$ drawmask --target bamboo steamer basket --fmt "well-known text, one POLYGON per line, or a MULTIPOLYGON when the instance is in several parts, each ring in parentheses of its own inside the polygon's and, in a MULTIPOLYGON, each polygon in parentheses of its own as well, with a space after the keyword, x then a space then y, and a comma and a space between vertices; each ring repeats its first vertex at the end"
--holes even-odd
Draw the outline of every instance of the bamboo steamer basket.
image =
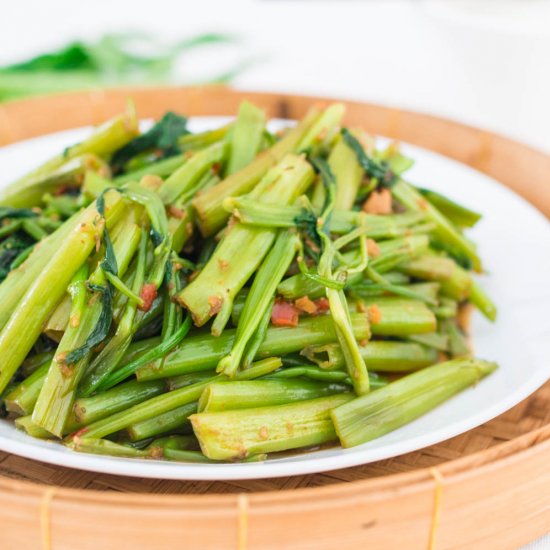
MULTIPOLYGON (((32 461, 0 452, 0 550, 28 550, 156 549, 320 550, 347 549, 512 549, 550 531, 550 382, 504 415, 462 435, 417 452, 363 466, 318 474, 263 480, 220 482, 165 481, 122 477, 78 471, 32 461)), ((193 88, 163 88, 104 90, 27 100, 0 105, 0 145, 71 128, 99 123, 122 111, 131 96, 141 117, 157 117, 169 109, 189 115, 225 115, 234 113, 243 97, 266 109, 270 117, 299 118, 312 103, 328 103, 325 99, 279 94, 242 92, 219 87, 193 88)), ((546 215, 550 215, 550 156, 498 135, 439 118, 369 104, 347 101, 346 124, 363 126, 367 131, 424 147, 482 171, 527 199, 546 215)))

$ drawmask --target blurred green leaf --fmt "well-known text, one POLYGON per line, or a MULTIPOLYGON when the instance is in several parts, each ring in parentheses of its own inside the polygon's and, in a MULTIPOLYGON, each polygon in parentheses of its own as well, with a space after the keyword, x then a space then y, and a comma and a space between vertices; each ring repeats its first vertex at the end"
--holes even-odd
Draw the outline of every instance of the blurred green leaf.
MULTIPOLYGON (((174 77, 173 73, 175 65, 184 55, 192 50, 208 46, 220 46, 237 42, 237 38, 231 35, 211 33, 197 35, 168 46, 162 44, 150 35, 136 32, 106 35, 94 43, 76 41, 56 50, 42 54, 24 61, 0 67, 0 101, 16 99, 28 96, 127 84, 160 84, 172 81, 174 77)), ((235 67, 210 78, 209 82, 228 82, 249 65, 241 62, 235 67)))

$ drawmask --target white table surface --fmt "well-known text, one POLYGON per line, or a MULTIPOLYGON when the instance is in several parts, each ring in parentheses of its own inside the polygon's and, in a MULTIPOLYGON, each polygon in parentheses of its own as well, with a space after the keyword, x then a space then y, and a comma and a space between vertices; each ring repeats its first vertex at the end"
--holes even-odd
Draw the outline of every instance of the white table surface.
MULTIPOLYGON (((550 52, 550 3, 545 0, 272 0, 192 1, 156 0, 152 3, 132 0, 95 0, 91 3, 68 0, 18 0, 2 6, 0 22, 0 65, 60 45, 74 38, 95 38, 106 32, 146 30, 168 41, 207 31, 237 34, 241 42, 223 49, 213 48, 194 53, 182 63, 179 71, 184 82, 197 81, 245 59, 254 62, 234 83, 242 88, 337 96, 386 104, 435 114, 496 131, 550 152, 549 118, 550 74, 548 63, 550 52)), ((524 547, 529 550, 550 550, 549 536, 524 547)))
POLYGON ((182 72, 187 81, 211 74, 217 68, 229 66, 234 60, 252 59, 257 62, 235 82, 246 88, 326 94, 378 102, 433 113, 497 131, 550 151, 550 134, 547 127, 550 91, 550 72, 547 68, 550 45, 550 2, 543 0, 275 0, 190 1, 154 0, 155 17, 151 16, 151 3, 131 0, 95 0, 91 2, 75 2, 71 0, 18 0, 3 4, 0 20, 0 64, 63 43, 72 38, 94 38, 104 33, 131 30, 148 30, 167 40, 207 31, 231 32, 241 37, 241 44, 223 49, 214 48, 193 54, 183 63, 182 72))

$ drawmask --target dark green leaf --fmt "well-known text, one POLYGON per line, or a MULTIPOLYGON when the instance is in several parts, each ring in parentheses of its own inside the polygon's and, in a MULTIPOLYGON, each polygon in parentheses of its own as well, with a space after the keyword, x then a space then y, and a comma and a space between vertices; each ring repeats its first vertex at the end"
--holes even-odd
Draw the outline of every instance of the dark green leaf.
POLYGON ((43 71, 47 70, 60 71, 69 71, 77 69, 81 70, 97 69, 90 56, 86 48, 82 43, 75 42, 61 49, 45 54, 37 56, 29 60, 11 65, 3 68, 3 70, 27 72, 28 71, 43 71))
MULTIPOLYGON (((28 96, 127 84, 133 84, 137 82, 156 83, 169 82, 173 76, 174 68, 179 58, 191 50, 236 41, 235 36, 220 34, 203 34, 188 38, 179 43, 171 45, 162 45, 155 37, 142 33, 131 32, 122 34, 108 34, 94 42, 74 42, 64 47, 0 69, 0 101, 11 100, 28 96), (144 45, 154 53, 148 55, 139 53, 145 50, 144 45)), ((208 78, 209 82, 226 82, 247 68, 251 61, 245 60, 221 74, 208 78)))
POLYGON ((13 268, 12 265, 13 263, 23 251, 27 251, 28 248, 34 244, 34 240, 23 232, 19 231, 4 239, 0 245, 0 281, 6 278, 9 273, 13 268))
POLYGON ((397 178, 393 172, 389 169, 385 163, 378 162, 367 155, 359 141, 350 133, 348 129, 344 128, 341 131, 343 138, 347 145, 353 150, 357 157, 359 163, 369 177, 377 179, 382 187, 391 187, 397 180, 397 178))
POLYGON ((153 228, 151 228, 150 233, 151 240, 153 243, 155 247, 157 247, 163 243, 164 239, 164 238, 161 233, 160 233, 156 230, 153 228))
POLYGON ((187 129, 187 118, 169 112, 148 131, 142 134, 114 153, 110 163, 114 174, 120 173, 128 161, 134 157, 146 151, 154 150, 158 152, 161 158, 172 156, 179 153, 178 138, 190 132, 187 129))
POLYGON ((104 260, 100 264, 102 270, 110 273, 116 276, 118 275, 118 267, 116 258, 111 240, 107 228, 105 228, 104 231, 105 252, 105 256, 104 260))
POLYGON ((312 212, 304 208, 303 208, 298 215, 294 218, 294 222, 299 231, 307 237, 320 249, 321 247, 321 241, 317 232, 317 216, 312 212))
POLYGON ((99 214, 103 217, 105 216, 105 201, 104 196, 107 189, 100 194, 96 200, 96 207, 99 214))
MULTIPOLYGON (((102 270, 106 271, 116 276, 118 275, 118 268, 113 246, 109 234, 107 227, 105 227, 103 236, 105 245, 105 257, 100 265, 102 270)), ((104 195, 110 189, 106 189, 100 194, 96 200, 96 207, 99 214, 103 217, 105 216, 105 202, 104 195)))
POLYGON ((107 337, 112 323, 113 309, 113 298, 112 289, 109 282, 104 286, 88 284, 90 290, 101 293, 102 309, 99 318, 94 328, 83 345, 67 354, 65 361, 68 364, 74 364, 86 356, 94 347, 98 345, 107 337))

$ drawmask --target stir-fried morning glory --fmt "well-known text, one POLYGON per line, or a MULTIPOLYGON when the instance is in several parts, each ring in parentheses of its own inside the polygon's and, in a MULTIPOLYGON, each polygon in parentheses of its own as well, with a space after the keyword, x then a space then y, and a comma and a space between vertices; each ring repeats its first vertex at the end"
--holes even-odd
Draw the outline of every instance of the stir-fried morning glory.
POLYGON ((132 109, 0 191, 0 405, 16 426, 34 437, 56 439, 76 451, 116 456, 205 463, 265 460, 267 454, 324 444, 358 445, 402 426, 490 374, 497 365, 471 357, 467 319, 472 305, 493 321, 497 310, 472 273, 483 270, 480 256, 464 232, 478 222, 480 214, 444 196, 409 182, 404 172, 413 164, 393 145, 381 151, 364 129, 343 127, 344 105, 315 106, 295 125, 273 134, 262 109, 243 101, 233 123, 192 134, 186 117, 170 112, 144 133, 132 109))

